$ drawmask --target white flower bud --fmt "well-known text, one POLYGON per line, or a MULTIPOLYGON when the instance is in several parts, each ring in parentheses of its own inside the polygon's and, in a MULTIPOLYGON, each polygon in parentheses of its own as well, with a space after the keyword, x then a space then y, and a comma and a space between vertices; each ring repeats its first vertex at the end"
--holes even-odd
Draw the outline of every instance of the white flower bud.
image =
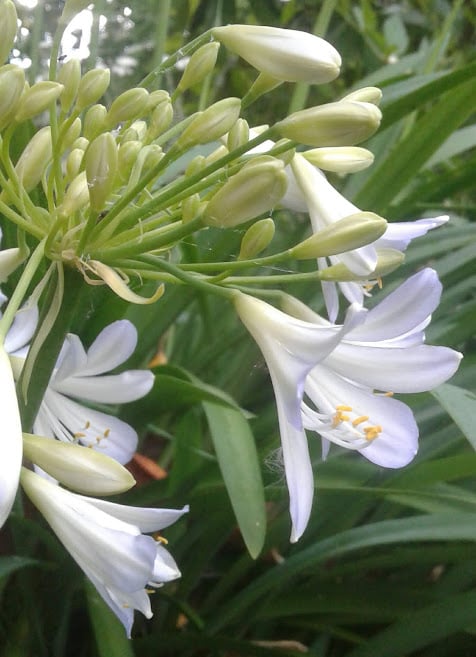
POLYGON ((230 25, 211 29, 213 36, 222 43, 230 50, 244 59, 258 70, 278 80, 295 82, 322 83, 328 82, 336 78, 339 74, 341 63, 341 57, 335 48, 322 38, 305 32, 264 26, 244 25, 230 25))
POLYGON ((0 0, 0 22, 1 30, 0 53, 0 64, 4 62, 8 57, 13 46, 17 31, 18 19, 14 2, 11 0, 0 0))

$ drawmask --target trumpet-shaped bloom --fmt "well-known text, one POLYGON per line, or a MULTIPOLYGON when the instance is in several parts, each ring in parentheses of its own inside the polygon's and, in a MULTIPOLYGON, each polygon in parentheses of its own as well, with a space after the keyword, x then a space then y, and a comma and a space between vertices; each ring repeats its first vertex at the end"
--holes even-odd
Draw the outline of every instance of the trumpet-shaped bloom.
POLYGON ((181 576, 176 563, 161 541, 145 535, 141 532, 161 530, 176 521, 188 508, 173 510, 133 508, 78 495, 51 483, 42 477, 28 470, 23 469, 21 481, 26 493, 48 522, 62 543, 95 586, 104 600, 123 624, 129 637, 133 622, 134 608, 140 611, 149 619, 152 615, 150 601, 145 587, 156 587, 181 576))
MULTIPOLYGON (((362 282, 351 281, 335 283, 328 281, 322 281, 322 287, 327 310, 330 321, 335 322, 339 310, 338 287, 348 302, 362 304, 365 296, 369 296, 372 285, 365 277, 371 278, 376 266, 379 248, 389 248, 404 251, 412 240, 425 234, 429 231, 442 225, 448 221, 447 215, 417 220, 413 222, 393 223, 388 224, 385 234, 372 244, 340 254, 318 259, 318 269, 325 269, 330 264, 343 263, 352 273, 363 278, 362 282)), ((359 208, 348 201, 329 183, 322 172, 298 154, 293 158, 291 170, 287 169, 288 179, 288 191, 280 203, 292 210, 309 213, 313 232, 315 233, 345 217, 360 212, 359 208)))
MULTIPOLYGON (((438 305, 441 293, 441 285, 434 270, 425 269, 410 278, 367 313, 364 324, 348 332, 334 350, 314 368, 306 379, 305 392, 306 396, 302 406, 304 427, 320 434, 323 440, 323 454, 327 454, 330 442, 359 451, 372 462, 385 467, 398 468, 410 462, 416 454, 418 446, 418 429, 411 410, 403 403, 389 396, 389 392, 413 393, 431 390, 450 378, 458 367, 462 355, 450 348, 424 345, 424 330, 431 320, 431 314, 438 305)), ((294 300, 294 310, 309 320, 324 321, 303 305, 300 313, 294 300)))
POLYGON ((425 269, 408 280, 368 313, 360 306, 351 306, 342 326, 335 325, 317 315, 295 299, 289 298, 284 308, 298 319, 245 295, 237 295, 235 304, 242 321, 258 343, 268 366, 276 398, 285 472, 290 498, 290 511, 293 524, 291 542, 299 539, 307 524, 311 509, 314 485, 305 429, 313 430, 322 436, 324 456, 330 442, 361 451, 370 460, 385 467, 403 467, 417 454, 418 430, 410 408, 389 396, 390 392, 420 392, 430 390, 452 377, 462 356, 450 348, 424 345, 424 331, 440 299, 441 285, 434 270, 425 269))
POLYGON ((124 363, 134 351, 137 341, 136 328, 128 320, 120 320, 109 325, 100 333, 89 349, 85 350, 78 336, 69 333, 66 340, 56 367, 52 375, 33 427, 36 434, 68 441, 76 441, 101 451, 122 463, 128 463, 137 447, 137 434, 131 426, 112 415, 87 407, 75 400, 104 404, 120 404, 136 400, 146 395, 153 385, 153 374, 146 370, 129 370, 116 375, 106 373, 124 363))
POLYGON ((342 326, 317 324, 296 319, 260 300, 241 293, 235 297, 235 306, 241 319, 260 347, 268 367, 276 399, 285 472, 290 498, 290 511, 292 522, 291 542, 297 541, 306 527, 311 510, 314 489, 313 474, 301 414, 301 407, 306 380, 310 372, 318 363, 329 355, 346 333, 363 321, 366 311, 351 307, 342 326))

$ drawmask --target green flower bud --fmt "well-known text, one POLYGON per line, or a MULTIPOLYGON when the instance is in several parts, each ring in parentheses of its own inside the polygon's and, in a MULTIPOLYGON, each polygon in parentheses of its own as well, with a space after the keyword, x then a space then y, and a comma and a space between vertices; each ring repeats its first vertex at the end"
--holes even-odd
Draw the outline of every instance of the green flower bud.
POLYGON ((62 484, 80 493, 96 495, 109 495, 123 492, 130 489, 136 482, 128 471, 114 459, 93 449, 88 449, 82 446, 70 443, 61 442, 29 434, 23 434, 23 448, 25 456, 56 479, 62 484))
POLYGON ((137 136, 137 139, 143 142, 145 141, 147 130, 147 123, 143 120, 137 120, 132 123, 130 127, 132 129, 136 132, 137 136))
POLYGON ((18 123, 29 119, 39 114, 44 111, 53 103, 58 99, 64 89, 63 85, 52 81, 40 81, 24 92, 21 98, 20 103, 15 118, 18 123))
POLYGON ((387 227, 386 220, 371 212, 359 212, 338 220, 291 249, 292 257, 298 259, 306 259, 331 256, 362 247, 375 241, 384 234, 387 227))
POLYGON ((74 148, 68 155, 66 159, 65 170, 65 175, 66 179, 70 181, 73 180, 78 173, 81 167, 82 162, 84 155, 84 150, 79 148, 74 148))
POLYGON ((172 122, 173 118, 173 106, 169 97, 168 98, 159 103, 153 110, 150 116, 146 140, 150 141, 155 139, 168 129, 172 122))
POLYGON ((249 141, 249 126, 247 121, 239 117, 236 123, 232 127, 227 136, 227 147, 229 151, 231 151, 241 146, 249 141))
POLYGON ((78 137, 72 145, 71 148, 74 149, 80 149, 84 151, 86 150, 89 145, 89 140, 84 137, 78 137))
POLYGON ((16 248, 4 249, 0 250, 0 283, 4 283, 12 272, 25 260, 25 253, 21 249, 14 247, 16 248))
POLYGON ((76 108, 80 111, 97 102, 103 95, 109 86, 110 78, 110 73, 109 69, 94 69, 87 72, 82 78, 79 84, 78 93, 76 103, 76 108))
POLYGON ((262 156, 248 163, 236 174, 230 177, 227 181, 213 196, 206 206, 203 216, 204 221, 207 225, 225 227, 231 227, 245 222, 271 210, 283 196, 287 187, 287 179, 282 162, 272 157, 262 156))
POLYGON ((170 102, 170 96, 167 91, 162 89, 158 89, 150 92, 147 103, 147 109, 148 111, 152 110, 159 105, 164 102, 170 102))
POLYGON ((106 124, 107 110, 105 106, 101 104, 94 104, 87 111, 84 118, 83 135, 90 141, 106 130, 106 124))
POLYGON ((188 177, 197 174, 205 168, 206 164, 206 158, 202 155, 198 155, 192 159, 188 165, 185 171, 185 175, 188 177))
POLYGON ((4 62, 8 57, 13 46, 17 32, 18 18, 14 2, 11 0, 0 0, 0 19, 1 31, 0 54, 0 64, 4 62))
POLYGON ((126 91, 118 96, 112 103, 107 115, 107 127, 112 128, 121 123, 128 121, 132 121, 143 115, 146 110, 149 94, 147 90, 143 88, 133 88, 126 91))
POLYGON ((229 131, 238 119, 241 108, 241 102, 239 98, 227 98, 213 104, 204 111, 197 114, 184 130, 178 139, 175 145, 182 150, 186 150, 195 145, 208 143, 216 140, 229 131))
POLYGON ((270 218, 266 218, 258 221, 248 228, 242 240, 238 260, 246 260, 254 258, 268 246, 274 237, 275 229, 274 221, 270 218))
POLYGON ((339 101, 296 112, 276 124, 275 127, 282 136, 312 146, 346 146, 353 145, 365 140, 375 133, 379 126, 381 118, 381 111, 374 104, 352 101, 339 101))
POLYGON ((230 50, 244 59, 258 70, 279 80, 296 82, 321 83, 329 82, 337 77, 340 71, 341 57, 335 48, 325 40, 309 33, 273 27, 249 25, 231 25, 212 29, 212 35, 230 50))
POLYGON ((51 131, 50 126, 46 126, 38 131, 32 138, 25 148, 15 166, 18 177, 24 188, 28 192, 34 188, 41 179, 45 170, 51 159, 52 153, 52 148, 51 131))
POLYGON ((379 105, 382 97, 382 92, 379 88, 375 87, 364 87, 348 94, 340 100, 342 101, 346 100, 370 103, 375 105, 379 105))
POLYGON ((357 172, 366 168, 372 164, 374 160, 374 156, 369 150, 358 147, 330 147, 328 148, 318 148, 302 152, 301 155, 312 164, 317 167, 324 170, 342 174, 357 172))
MULTIPOLYGON (((405 257, 404 253, 397 250, 388 248, 389 249, 377 249, 378 258, 376 267, 374 271, 365 276, 365 280, 379 278, 392 272, 400 266, 404 261, 405 257)), ((320 271, 319 280, 330 281, 338 281, 342 282, 351 281, 361 281, 363 276, 359 276, 350 271, 343 263, 338 263, 320 271)))
POLYGON ((216 149, 205 158, 205 166, 209 166, 229 153, 228 149, 222 145, 216 149))
POLYGON ((214 68, 216 61, 220 44, 216 42, 211 42, 199 48, 199 49, 192 54, 188 62, 181 78, 177 86, 177 93, 182 93, 187 89, 201 82, 214 68))
POLYGON ((103 133, 90 143, 84 157, 84 165, 86 173, 89 190, 91 209, 98 212, 102 210, 113 189, 117 168, 117 148, 115 140, 111 133, 103 133))
POLYGON ((246 94, 243 100, 243 108, 247 107, 254 102, 260 97, 265 94, 268 93, 283 83, 283 80, 277 79, 265 73, 260 73, 246 94))
POLYGON ((20 101, 25 85, 25 78, 23 69, 14 65, 5 65, 0 68, 0 131, 4 129, 13 119, 19 105, 20 101))
POLYGON ((203 210, 204 204, 202 204, 201 199, 199 194, 194 194, 191 196, 186 198, 182 203, 182 222, 186 223, 201 215, 203 210))
POLYGON ((77 117, 70 126, 67 131, 63 139, 62 146, 63 150, 70 148, 76 141, 79 137, 81 133, 82 123, 81 118, 77 117))
POLYGON ((63 93, 61 94, 60 101, 62 111, 66 113, 70 110, 76 98, 78 91, 81 78, 81 65, 79 59, 72 58, 63 64, 58 74, 57 79, 64 87, 63 93))
POLYGON ((118 178, 121 183, 126 183, 129 179, 133 167, 143 146, 142 142, 135 140, 132 140, 121 143, 118 152, 118 178))
POLYGON ((59 216, 64 217, 68 217, 84 207, 89 203, 89 190, 85 171, 82 171, 74 178, 67 188, 61 205, 58 209, 59 216))

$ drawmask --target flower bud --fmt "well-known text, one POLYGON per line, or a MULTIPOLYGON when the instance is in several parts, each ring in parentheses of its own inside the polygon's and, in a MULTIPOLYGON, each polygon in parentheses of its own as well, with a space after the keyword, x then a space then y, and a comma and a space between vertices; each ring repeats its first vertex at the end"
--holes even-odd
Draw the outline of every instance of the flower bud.
POLYGON ((117 172, 119 180, 123 184, 128 181, 133 167, 143 146, 141 141, 135 140, 131 140, 121 143, 118 152, 118 168, 117 172))
POLYGON ((108 88, 110 80, 110 73, 109 69, 94 69, 87 72, 82 78, 79 84, 78 93, 76 103, 76 108, 80 111, 97 102, 102 96, 108 88))
POLYGON ((61 94, 60 101, 62 111, 66 113, 71 109, 77 95, 81 78, 81 65, 79 59, 72 58, 63 64, 58 74, 57 79, 64 87, 63 93, 61 94))
POLYGON ((147 140, 153 140, 155 139, 168 129, 172 122, 173 118, 173 106, 170 98, 168 98, 159 103, 153 110, 150 116, 149 124, 147 134, 147 140))
POLYGON ((368 150, 361 147, 335 147, 311 149, 300 153, 308 161, 315 166, 323 170, 342 174, 357 172, 366 168, 372 164, 374 160, 374 155, 368 150))
POLYGON ((182 222, 187 223, 201 214, 203 209, 203 205, 201 201, 200 195, 197 193, 190 196, 185 199, 182 203, 182 222))
POLYGON ((46 168, 52 156, 52 149, 51 130, 49 125, 37 131, 25 148, 15 166, 18 177, 24 188, 28 192, 34 188, 41 179, 46 168))
POLYGON ((158 89, 153 91, 149 93, 147 104, 147 110, 149 111, 154 109, 162 103, 170 101, 170 95, 167 91, 162 89, 158 89))
POLYGON ((80 493, 96 495, 110 495, 123 492, 130 489, 135 484, 135 480, 126 468, 110 457, 95 450, 71 443, 61 442, 51 439, 29 434, 23 434, 23 448, 25 456, 48 473, 62 484, 80 493))
POLYGON ((216 61, 220 44, 216 42, 211 42, 201 47, 191 55, 183 74, 177 86, 176 93, 182 93, 187 89, 201 82, 214 68, 216 61))
POLYGON ((291 249, 292 258, 303 259, 325 257, 342 253, 362 247, 375 241, 384 234, 387 227, 386 220, 371 212, 359 212, 338 220, 291 249))
POLYGON ((339 101, 296 112, 276 124, 275 127, 281 136, 312 146, 346 146, 353 145, 365 140, 375 133, 379 126, 381 118, 381 111, 374 104, 352 101, 339 101))
POLYGON ((0 283, 4 283, 12 272, 25 260, 25 254, 20 249, 15 247, 16 248, 4 249, 0 251, 0 283))
POLYGON ((84 149, 74 148, 69 154, 66 159, 66 163, 65 168, 66 179, 70 181, 73 180, 78 173, 80 169, 84 155, 84 149))
POLYGON ((249 126, 247 121, 239 117, 236 123, 232 127, 227 136, 227 147, 229 151, 231 151, 241 146, 249 141, 249 126))
POLYGON ((90 143, 84 157, 84 163, 89 190, 91 208, 95 211, 101 211, 112 191, 114 184, 117 168, 117 148, 115 140, 111 133, 103 133, 90 143))
POLYGON ((107 110, 105 106, 101 104, 95 104, 88 109, 85 115, 84 120, 83 135, 90 141, 106 130, 106 124, 107 110))
POLYGON ((25 78, 23 69, 14 65, 5 65, 0 68, 0 131, 4 129, 13 119, 19 105, 25 84, 25 78))
POLYGON ((58 209, 59 216, 64 217, 68 217, 85 206, 89 203, 89 190, 85 171, 81 171, 72 181, 67 188, 61 205, 58 209))
POLYGON ((340 72, 341 57, 335 48, 325 40, 309 33, 292 30, 264 26, 242 25, 230 25, 211 29, 213 36, 222 43, 230 50, 244 59, 258 70, 279 80, 295 82, 320 83, 328 82, 336 78, 340 72))
POLYGON ((209 166, 230 153, 226 147, 222 145, 217 148, 205 158, 205 166, 209 166))
POLYGON ((84 137, 78 137, 72 145, 72 149, 79 149, 83 151, 85 151, 89 145, 89 140, 84 137))
MULTIPOLYGON (((405 254, 397 250, 388 248, 389 249, 377 249, 377 255, 378 257, 376 269, 365 276, 365 280, 379 278, 392 272, 402 264, 405 258, 405 254)), ((351 271, 341 262, 320 271, 319 276, 320 280, 327 281, 338 281, 342 282, 351 281, 358 281, 363 280, 362 276, 357 275, 351 271)))
POLYGON ((21 98, 20 103, 15 118, 18 123, 29 119, 39 114, 45 110, 58 99, 64 88, 63 85, 52 81, 40 81, 24 92, 21 98))
POLYGON ((275 206, 285 193, 287 185, 287 179, 282 161, 270 157, 264 156, 255 159, 247 164, 236 174, 230 177, 227 181, 214 195, 208 203, 203 214, 204 223, 211 226, 230 227, 238 225, 269 211, 275 206))
POLYGON ((379 105, 382 97, 382 92, 379 88, 375 87, 364 87, 348 94, 341 99, 341 101, 354 101, 370 103, 375 105, 379 105))
POLYGON ((197 113, 194 118, 188 125, 178 139, 175 145, 181 150, 185 150, 195 145, 208 143, 216 140, 229 131, 238 119, 241 107, 241 102, 239 98, 226 98, 215 103, 202 112, 197 113))
POLYGON ((69 127, 64 136, 62 143, 62 147, 63 151, 69 148, 76 142, 79 137, 81 133, 82 123, 81 119, 78 116, 72 123, 69 127))
POLYGON ((266 218, 256 222, 249 227, 245 233, 242 240, 238 260, 246 260, 254 258, 268 246, 274 237, 275 229, 274 221, 270 218, 266 218))
POLYGON ((121 123, 128 121, 132 121, 143 115, 146 110, 149 94, 147 90, 143 88, 131 88, 119 95, 112 103, 107 115, 107 127, 110 129, 121 123))
POLYGON ((17 31, 18 19, 14 2, 11 0, 0 0, 0 23, 2 31, 0 45, 0 64, 2 64, 8 57, 13 46, 17 31))
POLYGON ((206 158, 202 155, 198 155, 193 158, 187 166, 185 173, 186 176, 189 177, 197 174, 205 168, 206 164, 206 158))

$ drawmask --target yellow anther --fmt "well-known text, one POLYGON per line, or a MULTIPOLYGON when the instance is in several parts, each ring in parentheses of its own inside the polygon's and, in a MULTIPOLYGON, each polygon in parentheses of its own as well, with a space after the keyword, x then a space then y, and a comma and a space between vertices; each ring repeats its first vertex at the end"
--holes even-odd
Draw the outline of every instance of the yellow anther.
POLYGON ((377 284, 380 290, 381 289, 383 288, 383 281, 381 277, 378 277, 377 280, 377 284))
POLYGON ((352 421, 352 425, 355 427, 369 419, 369 416, 367 416, 363 415, 356 418, 352 421))
POLYGON ((152 534, 155 541, 160 543, 164 545, 168 545, 168 543, 167 539, 166 539, 159 534, 158 533, 152 534))
POLYGON ((110 431, 111 431, 109 428, 105 430, 103 435, 104 435, 105 438, 109 437, 110 431))
POLYGON ((388 391, 384 393, 383 396, 387 397, 391 397, 395 394, 391 391, 388 391))
POLYGON ((76 432, 73 434, 73 438, 76 439, 78 439, 86 437, 86 434, 82 432, 76 432))
POLYGON ((337 411, 351 411, 353 410, 351 406, 345 405, 337 405, 336 408, 337 411))
POLYGON ((149 595, 151 595, 156 593, 156 590, 154 589, 147 589, 146 587, 145 592, 149 595))
MULTIPOLYGON (((346 414, 341 410, 337 410, 337 411, 333 418, 332 427, 336 427, 341 423, 350 419, 350 416, 346 414)), ((346 409, 347 410, 352 410, 347 407, 341 407, 346 409)))
POLYGON ((362 430, 364 431, 366 440, 371 441, 372 441, 377 438, 382 431, 382 427, 380 425, 376 425, 374 426, 366 427, 362 430))

